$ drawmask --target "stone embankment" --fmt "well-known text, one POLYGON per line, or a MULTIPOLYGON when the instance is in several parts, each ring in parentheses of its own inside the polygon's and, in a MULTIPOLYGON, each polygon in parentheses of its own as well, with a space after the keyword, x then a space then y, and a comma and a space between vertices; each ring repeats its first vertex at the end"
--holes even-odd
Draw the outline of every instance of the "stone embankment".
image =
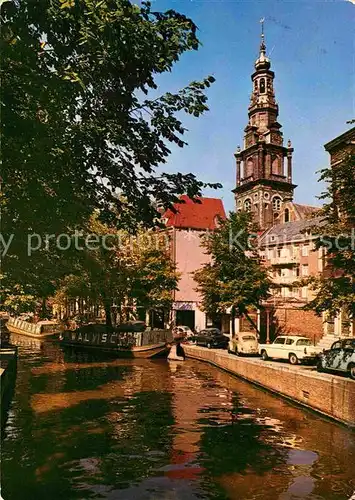
POLYGON ((345 377, 335 375, 319 373, 310 367, 297 366, 271 361, 263 361, 258 358, 245 358, 237 357, 222 350, 204 348, 185 344, 184 349, 186 357, 193 358, 210 363, 235 375, 284 397, 298 404, 302 405, 344 424, 355 428, 355 381, 345 377))

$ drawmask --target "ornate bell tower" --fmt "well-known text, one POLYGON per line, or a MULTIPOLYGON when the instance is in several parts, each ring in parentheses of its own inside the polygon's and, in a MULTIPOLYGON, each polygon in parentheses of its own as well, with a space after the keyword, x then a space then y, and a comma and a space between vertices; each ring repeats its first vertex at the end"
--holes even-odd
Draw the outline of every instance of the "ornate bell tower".
POLYGON ((263 19, 259 57, 255 62, 255 71, 251 76, 253 87, 250 104, 248 110, 249 122, 245 129, 243 150, 238 146, 235 156, 236 160, 236 186, 234 190, 236 202, 236 210, 242 210, 251 211, 255 220, 259 226, 260 230, 264 230, 277 223, 283 202, 292 200, 295 186, 292 182, 292 156, 293 150, 290 140, 284 148, 281 127, 277 120, 278 110, 273 87, 274 72, 270 70, 270 61, 266 54, 266 48, 264 38, 263 19), (285 166, 287 171, 285 175, 285 166))

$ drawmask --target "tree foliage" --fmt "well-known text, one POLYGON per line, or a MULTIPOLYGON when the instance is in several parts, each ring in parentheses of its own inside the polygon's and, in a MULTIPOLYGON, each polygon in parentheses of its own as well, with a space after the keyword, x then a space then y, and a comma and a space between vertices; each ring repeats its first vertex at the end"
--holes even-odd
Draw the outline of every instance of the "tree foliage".
MULTIPOLYGON (((262 267, 257 250, 257 236, 251 220, 250 214, 243 212, 234 213, 230 212, 228 219, 220 220, 218 228, 203 239, 202 244, 206 250, 207 254, 211 256, 211 261, 194 273, 194 278, 198 284, 197 290, 202 295, 202 307, 211 317, 231 311, 232 321, 235 316, 247 315, 250 310, 260 307, 261 301, 267 298, 270 284, 266 268, 262 267)), ((232 323, 234 329, 234 321, 232 323)))
POLYGON ((61 282, 55 296, 56 303, 64 304, 66 300, 80 298, 92 301, 100 305, 105 311, 107 324, 111 325, 113 304, 117 307, 119 312, 123 311, 127 303, 133 309, 138 305, 146 310, 157 309, 169 310, 172 302, 172 291, 177 288, 178 277, 175 266, 169 255, 170 242, 165 239, 162 233, 154 231, 140 230, 136 235, 132 235, 125 231, 107 227, 94 215, 91 219, 91 238, 96 235, 96 244, 84 250, 83 257, 76 269, 76 273, 66 276, 61 282))
POLYGON ((321 225, 314 228, 317 235, 321 226, 322 234, 316 239, 316 248, 324 249, 326 256, 326 266, 321 276, 311 277, 306 283, 310 285, 315 295, 313 300, 307 305, 307 309, 313 309, 319 314, 325 311, 335 314, 344 309, 350 316, 355 317, 355 206, 354 202, 355 184, 355 155, 347 155, 343 161, 335 166, 324 169, 321 173, 320 180, 327 182, 327 188, 320 198, 326 200, 324 205, 317 215, 321 218, 321 225))
POLYGON ((42 251, 27 257, 27 233, 58 234, 82 227, 94 211, 98 211, 101 220, 117 227, 131 229, 139 223, 150 226, 160 214, 155 207, 160 203, 166 207, 177 201, 180 194, 186 193, 191 197, 197 196, 205 185, 192 174, 166 174, 158 168, 167 161, 172 143, 182 148, 186 143, 183 137, 186 130, 180 119, 182 111, 197 117, 208 109, 205 90, 214 80, 212 76, 192 83, 176 93, 157 94, 157 75, 170 71, 184 52, 198 49, 197 28, 191 19, 171 9, 164 13, 153 11, 149 3, 135 5, 126 0, 37 0, 28 2, 14 1, 3 2, 1 7, 2 149, 4 161, 2 172, 2 230, 6 242, 12 233, 14 238, 3 262, 3 270, 24 286, 34 282, 43 284, 35 277, 45 273, 61 274, 61 254, 42 251), (122 209, 121 194, 125 200, 125 210, 122 209))

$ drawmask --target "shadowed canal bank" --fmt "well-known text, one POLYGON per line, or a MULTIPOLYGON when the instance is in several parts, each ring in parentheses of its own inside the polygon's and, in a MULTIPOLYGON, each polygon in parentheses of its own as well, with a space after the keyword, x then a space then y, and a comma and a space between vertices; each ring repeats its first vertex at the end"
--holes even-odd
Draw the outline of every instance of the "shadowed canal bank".
POLYGON ((2 495, 5 500, 50 499, 195 499, 290 500, 294 498, 312 500, 348 500, 355 490, 355 433, 295 407, 238 379, 209 365, 191 359, 183 363, 160 360, 116 360, 94 359, 91 354, 63 353, 56 345, 46 344, 40 348, 20 346, 16 389, 2 442, 2 495))
POLYGON ((308 366, 302 365, 292 366, 288 363, 276 363, 272 361, 264 361, 259 358, 243 357, 238 357, 223 350, 217 349, 208 349, 186 344, 184 348, 185 355, 193 359, 207 362, 290 400, 355 429, 355 381, 343 376, 334 376, 329 373, 319 373, 314 366, 308 366))

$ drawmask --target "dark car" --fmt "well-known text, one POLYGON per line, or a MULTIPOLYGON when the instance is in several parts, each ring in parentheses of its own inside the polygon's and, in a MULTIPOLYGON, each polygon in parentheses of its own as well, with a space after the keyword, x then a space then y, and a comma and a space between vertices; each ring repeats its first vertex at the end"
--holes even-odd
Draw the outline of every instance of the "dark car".
POLYGON ((321 372, 324 371, 334 371, 346 373, 355 381, 355 339, 342 339, 334 342, 330 349, 326 350, 318 356, 317 370, 321 372))
POLYGON ((208 328, 200 331, 194 338, 196 345, 205 346, 209 348, 215 348, 219 347, 223 348, 227 348, 229 340, 228 336, 223 335, 219 329, 215 328, 208 328))

